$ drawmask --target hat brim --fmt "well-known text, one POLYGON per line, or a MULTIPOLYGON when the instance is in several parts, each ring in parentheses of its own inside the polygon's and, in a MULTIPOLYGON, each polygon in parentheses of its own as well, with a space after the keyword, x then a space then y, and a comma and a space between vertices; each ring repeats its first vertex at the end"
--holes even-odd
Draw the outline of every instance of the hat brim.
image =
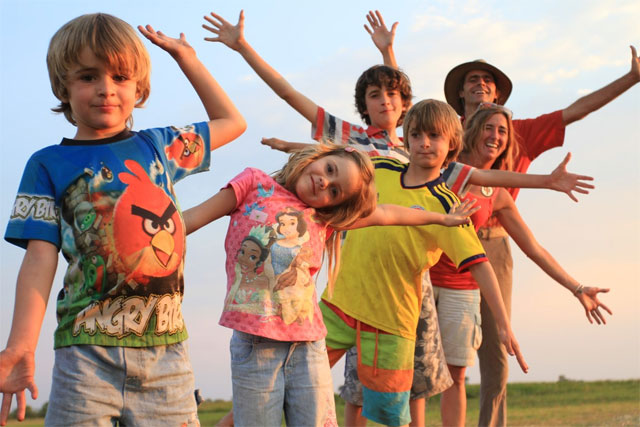
POLYGON ((474 70, 484 70, 492 73, 494 77, 496 86, 499 96, 495 103, 504 105, 509 97, 512 90, 512 82, 500 69, 482 60, 477 60, 458 65, 451 70, 447 75, 445 79, 444 88, 445 96, 448 104, 451 105, 460 116, 464 115, 464 107, 460 97, 459 92, 465 77, 468 72, 474 70))

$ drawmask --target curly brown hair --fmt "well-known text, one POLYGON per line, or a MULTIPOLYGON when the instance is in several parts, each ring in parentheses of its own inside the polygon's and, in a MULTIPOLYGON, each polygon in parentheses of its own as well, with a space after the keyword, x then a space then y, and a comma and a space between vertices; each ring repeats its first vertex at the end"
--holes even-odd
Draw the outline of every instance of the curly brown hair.
POLYGON ((398 127, 402 125, 406 112, 409 108, 413 97, 412 94, 411 84, 408 76, 403 72, 397 69, 384 65, 375 65, 363 72, 356 83, 355 92, 355 106, 362 119, 367 125, 371 125, 370 115, 366 114, 367 109, 365 99, 367 88, 372 85, 380 87, 384 86, 389 89, 398 90, 401 97, 404 110, 396 125, 398 127))

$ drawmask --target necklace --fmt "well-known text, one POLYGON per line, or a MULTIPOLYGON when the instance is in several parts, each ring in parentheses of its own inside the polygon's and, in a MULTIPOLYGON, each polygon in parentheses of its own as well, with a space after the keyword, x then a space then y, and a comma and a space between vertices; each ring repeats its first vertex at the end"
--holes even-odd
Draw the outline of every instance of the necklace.
POLYGON ((481 189, 481 193, 486 197, 490 197, 493 193, 494 190, 493 187, 488 187, 482 186, 481 189))
POLYGON ((258 278, 258 277, 257 273, 254 277, 249 279, 247 275, 244 275, 243 277, 243 281, 246 283, 250 283, 254 281, 258 278))

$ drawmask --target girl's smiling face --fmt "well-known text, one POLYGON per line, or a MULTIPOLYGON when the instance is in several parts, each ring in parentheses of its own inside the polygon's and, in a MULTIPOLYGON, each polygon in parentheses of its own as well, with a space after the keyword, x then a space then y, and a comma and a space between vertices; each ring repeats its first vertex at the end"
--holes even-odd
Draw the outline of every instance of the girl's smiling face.
POLYGON ((334 155, 330 155, 316 160, 305 167, 295 183, 295 193, 302 202, 314 208, 319 208, 335 206, 340 204, 356 193, 362 186, 362 179, 359 174, 357 165, 351 158, 334 155))

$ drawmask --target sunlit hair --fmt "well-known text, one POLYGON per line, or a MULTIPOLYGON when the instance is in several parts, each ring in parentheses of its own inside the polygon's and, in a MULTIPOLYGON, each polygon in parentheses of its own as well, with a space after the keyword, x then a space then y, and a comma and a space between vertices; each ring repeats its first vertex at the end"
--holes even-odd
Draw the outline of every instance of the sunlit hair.
POLYGON ((410 150, 409 134, 413 131, 428 133, 433 132, 447 136, 449 139, 449 151, 445 160, 442 166, 446 166, 452 161, 456 159, 462 147, 462 126, 458 117, 454 109, 448 104, 444 102, 432 99, 427 99, 419 102, 412 106, 407 113, 403 126, 404 144, 410 150))
MULTIPOLYGON (((120 19, 108 14, 97 13, 79 16, 65 24, 55 33, 50 42, 47 57, 47 64, 51 86, 54 94, 61 102, 57 107, 51 109, 55 112, 61 112, 69 122, 76 125, 70 104, 63 100, 68 100, 67 79, 69 70, 79 63, 79 58, 84 48, 89 48, 98 59, 104 62, 108 69, 116 71, 136 81, 138 97, 135 107, 142 107, 150 93, 150 61, 148 53, 142 42, 132 27, 120 19)), ((131 115, 127 120, 127 127, 131 128, 133 123, 131 115)))
POLYGON ((363 120, 367 125, 371 125, 370 116, 366 114, 367 108, 365 98, 367 88, 372 85, 380 87, 384 86, 389 89, 396 90, 400 93, 404 110, 397 123, 396 126, 402 126, 407 109, 411 106, 412 94, 411 84, 408 76, 403 72, 397 69, 384 65, 375 65, 363 72, 356 83, 355 92, 355 104, 358 112, 363 120))
POLYGON ((465 121, 465 130, 463 140, 463 148, 462 152, 466 155, 470 155, 478 148, 478 144, 481 143, 482 133, 486 123, 494 114, 501 114, 507 119, 508 134, 506 146, 503 152, 497 158, 492 165, 490 169, 500 169, 513 170, 514 164, 514 159, 518 156, 519 150, 514 131, 512 121, 510 115, 510 111, 499 105, 493 105, 485 104, 465 121))
MULTIPOLYGON (((352 160, 357 167, 361 180, 360 185, 352 195, 348 197, 338 205, 320 208, 316 208, 316 217, 338 231, 353 224, 356 220, 371 215, 376 208, 377 202, 377 194, 375 186, 373 165, 367 155, 349 146, 339 146, 331 144, 317 144, 291 154, 288 161, 282 169, 273 174, 274 179, 288 190, 295 194, 295 186, 304 169, 313 162, 328 156, 337 156, 352 160)), ((328 288, 331 293, 339 270, 340 252, 340 238, 335 231, 326 241, 326 246, 328 258, 328 288)))

